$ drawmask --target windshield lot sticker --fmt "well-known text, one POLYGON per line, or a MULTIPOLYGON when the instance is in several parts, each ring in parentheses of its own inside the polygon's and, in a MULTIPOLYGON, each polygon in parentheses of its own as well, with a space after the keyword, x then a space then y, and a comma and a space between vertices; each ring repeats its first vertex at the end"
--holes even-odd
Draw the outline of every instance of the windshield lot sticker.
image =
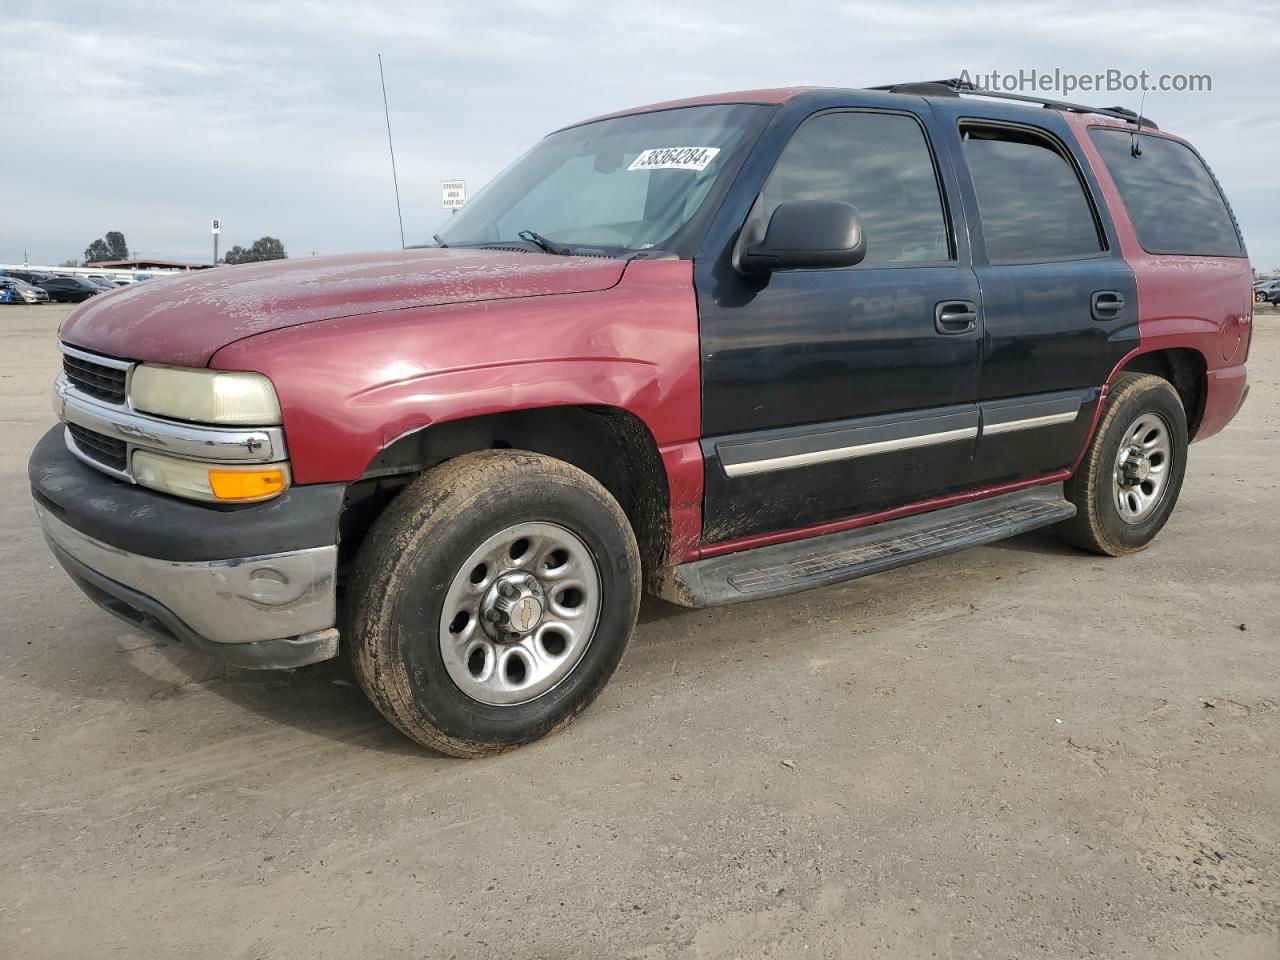
POLYGON ((664 170, 684 170, 703 171, 719 153, 721 148, 709 147, 668 147, 643 150, 630 165, 627 171, 664 170))

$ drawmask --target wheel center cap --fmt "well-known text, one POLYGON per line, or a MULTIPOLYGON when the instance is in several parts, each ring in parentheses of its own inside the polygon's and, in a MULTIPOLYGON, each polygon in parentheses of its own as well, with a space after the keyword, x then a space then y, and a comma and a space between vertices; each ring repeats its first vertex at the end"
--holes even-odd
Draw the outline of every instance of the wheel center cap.
POLYGON ((1122 469, 1125 482, 1129 485, 1135 485, 1143 483, 1151 476, 1151 462, 1146 456, 1136 455, 1131 455, 1123 462, 1122 469))
POLYGON ((541 620, 542 610, 541 604, 534 597, 526 596, 519 600, 508 613, 508 622, 513 632, 528 633, 541 620))
POLYGON ((545 603, 542 589, 536 578, 525 572, 513 572, 500 577, 487 592, 482 604, 483 611, 482 622, 487 632, 496 640, 503 642, 517 642, 537 627, 544 615, 545 603))

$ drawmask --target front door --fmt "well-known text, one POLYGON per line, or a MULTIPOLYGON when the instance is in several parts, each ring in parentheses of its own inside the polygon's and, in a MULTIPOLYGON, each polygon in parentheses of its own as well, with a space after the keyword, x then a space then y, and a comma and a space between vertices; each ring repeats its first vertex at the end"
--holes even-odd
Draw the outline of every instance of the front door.
POLYGON ((867 246, 865 262, 849 268, 780 271, 763 278, 741 276, 724 255, 698 265, 697 274, 702 351, 704 456, 706 461, 704 541, 713 542, 807 526, 922 499, 967 485, 978 431, 979 354, 983 333, 981 292, 969 262, 965 231, 954 229, 959 213, 952 172, 938 162, 927 131, 928 109, 921 101, 921 113, 864 109, 835 109, 807 117, 790 137, 755 201, 743 232, 761 231, 779 202, 835 198, 853 203, 862 216, 867 246))

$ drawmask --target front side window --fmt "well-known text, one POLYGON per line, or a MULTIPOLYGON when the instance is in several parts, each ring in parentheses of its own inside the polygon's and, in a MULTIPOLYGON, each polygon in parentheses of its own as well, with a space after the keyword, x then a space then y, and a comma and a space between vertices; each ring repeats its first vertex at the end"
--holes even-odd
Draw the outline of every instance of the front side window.
POLYGON ((809 200, 839 200, 856 206, 862 218, 867 251, 863 265, 949 261, 953 257, 932 154, 919 123, 911 117, 894 114, 840 112, 819 115, 804 122, 786 145, 761 194, 761 212, 766 221, 781 202, 809 200))
POLYGON ((1104 249, 1094 213, 1075 168, 1052 142, 1032 132, 1009 127, 962 127, 965 158, 975 188, 988 259, 991 263, 1040 262, 1095 256, 1104 249))
POLYGON ((1145 134, 1136 135, 1140 149, 1136 157, 1132 148, 1133 134, 1125 130, 1093 128, 1090 135, 1115 183, 1142 246, 1148 253, 1211 256, 1242 256, 1242 244, 1222 193, 1197 155, 1182 143, 1162 137, 1145 134))
POLYGON ((441 229, 439 236, 450 247, 524 243, 520 233, 530 231, 569 248, 569 252, 618 254, 663 247, 700 211, 715 185, 748 146, 772 110, 766 106, 746 104, 718 104, 627 115, 576 126, 549 135, 495 179, 441 229))

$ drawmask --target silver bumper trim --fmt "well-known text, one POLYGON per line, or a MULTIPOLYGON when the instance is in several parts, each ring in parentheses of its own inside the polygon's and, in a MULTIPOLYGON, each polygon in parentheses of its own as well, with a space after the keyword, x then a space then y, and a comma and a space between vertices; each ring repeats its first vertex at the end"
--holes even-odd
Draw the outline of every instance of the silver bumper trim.
POLYGON ((215 643, 238 644, 293 637, 329 630, 336 623, 336 544, 272 555, 197 562, 175 562, 126 552, 80 533, 37 504, 36 510, 46 537, 56 547, 95 572, 163 605, 199 636, 215 643))

